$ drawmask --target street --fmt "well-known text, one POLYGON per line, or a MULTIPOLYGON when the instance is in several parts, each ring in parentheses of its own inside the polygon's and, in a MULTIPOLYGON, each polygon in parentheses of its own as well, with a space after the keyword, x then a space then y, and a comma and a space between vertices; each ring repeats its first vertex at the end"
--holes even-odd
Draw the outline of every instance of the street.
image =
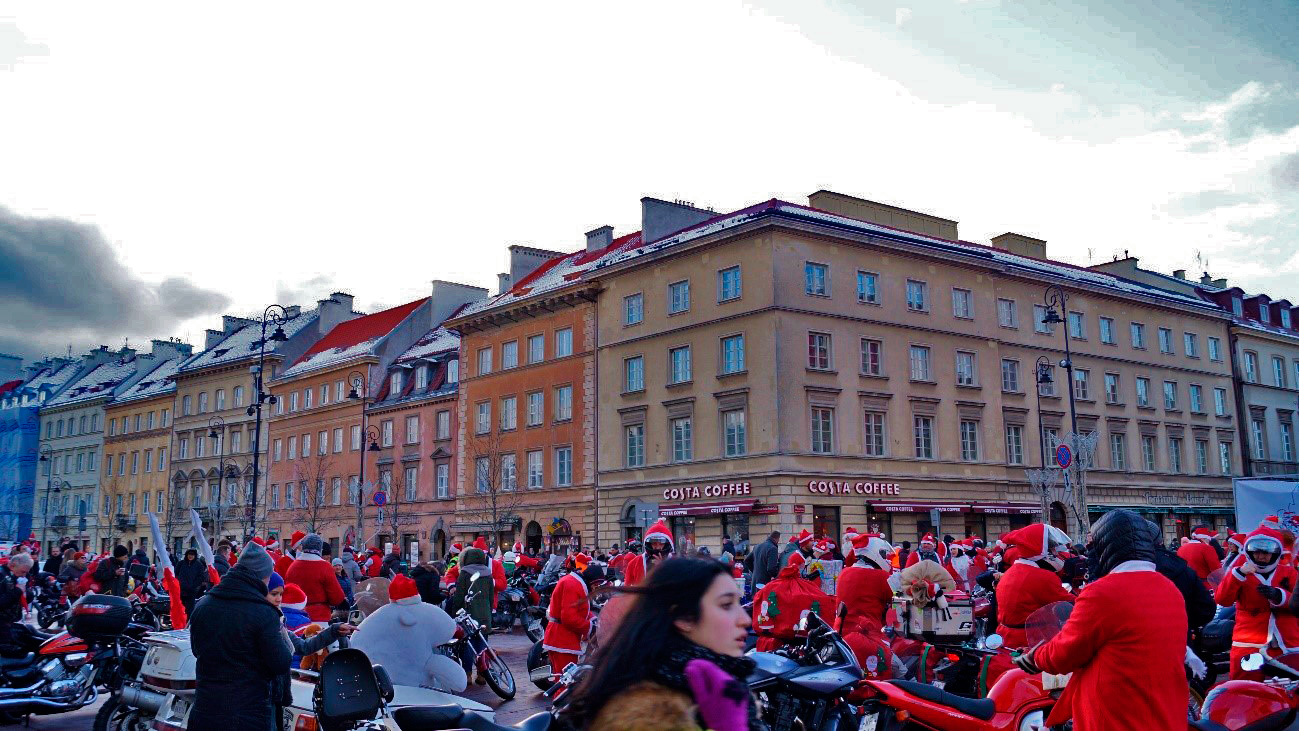
MULTIPOLYGON (((507 663, 514 676, 518 691, 514 700, 504 702, 485 685, 481 686, 470 685, 464 696, 497 709, 497 723, 514 724, 548 707, 548 702, 528 679, 526 660, 531 644, 521 630, 506 635, 492 635, 489 642, 507 663)), ((88 707, 72 713, 30 717, 30 727, 44 731, 90 731, 93 727, 94 717, 103 701, 103 695, 100 700, 88 707)))

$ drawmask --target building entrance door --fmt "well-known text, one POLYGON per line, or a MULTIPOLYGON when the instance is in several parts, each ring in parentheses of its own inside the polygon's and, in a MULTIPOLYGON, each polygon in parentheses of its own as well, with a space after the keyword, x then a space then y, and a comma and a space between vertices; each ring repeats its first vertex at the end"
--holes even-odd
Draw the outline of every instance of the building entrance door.
POLYGON ((813 527, 812 532, 817 539, 828 538, 838 544, 841 539, 839 519, 839 508, 835 506, 813 506, 813 527))

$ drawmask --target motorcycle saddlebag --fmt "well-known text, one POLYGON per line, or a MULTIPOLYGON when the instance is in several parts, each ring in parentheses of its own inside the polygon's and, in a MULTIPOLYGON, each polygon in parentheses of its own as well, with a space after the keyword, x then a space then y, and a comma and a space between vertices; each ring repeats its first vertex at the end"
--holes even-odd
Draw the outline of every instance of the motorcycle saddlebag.
POLYGON ((150 599, 148 607, 156 616, 163 616, 170 613, 170 597, 166 594, 160 594, 150 599))
POLYGON ((1206 624, 1200 631, 1202 649, 1210 654, 1230 651, 1234 626, 1234 616, 1216 619, 1206 624))
POLYGON ((324 729, 344 728, 355 722, 373 719, 382 706, 381 692, 370 660, 364 652, 355 648, 346 648, 329 653, 322 664, 314 709, 324 729))
POLYGON ((125 630, 132 616, 132 608, 128 599, 111 595, 89 594, 79 599, 69 610, 66 626, 69 633, 86 641, 102 641, 114 639, 125 630))

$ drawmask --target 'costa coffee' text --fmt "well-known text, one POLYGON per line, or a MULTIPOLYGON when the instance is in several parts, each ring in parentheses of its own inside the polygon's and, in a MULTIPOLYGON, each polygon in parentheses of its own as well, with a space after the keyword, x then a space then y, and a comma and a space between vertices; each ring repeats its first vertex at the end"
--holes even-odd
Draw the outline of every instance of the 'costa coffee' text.
POLYGON ((809 493, 836 495, 834 494, 881 495, 900 495, 900 484, 896 483, 811 480, 808 484, 809 493))
POLYGON ((668 501, 679 501, 703 498, 712 498, 736 496, 746 496, 751 494, 751 483, 746 481, 741 483, 728 483, 698 486, 676 487, 668 488, 663 491, 663 500, 668 501))

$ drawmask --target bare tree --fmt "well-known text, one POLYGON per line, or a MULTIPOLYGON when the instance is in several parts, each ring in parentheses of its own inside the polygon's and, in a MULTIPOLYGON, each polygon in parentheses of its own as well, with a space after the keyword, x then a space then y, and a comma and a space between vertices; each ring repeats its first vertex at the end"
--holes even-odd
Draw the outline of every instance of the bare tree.
POLYGON ((294 475, 297 489, 293 506, 288 512, 292 523, 308 533, 320 533, 323 529, 339 522, 339 516, 330 503, 327 487, 334 476, 333 461, 329 455, 317 455, 294 463, 294 475))
MULTIPOLYGON (((239 505, 234 517, 241 529, 240 536, 249 536, 254 523, 254 515, 251 503, 251 496, 252 482, 250 467, 245 471, 239 505)), ((262 526, 264 530, 268 525, 268 510, 269 500, 267 495, 259 496, 256 509, 255 524, 262 526)))
POLYGON ((512 464, 515 452, 503 450, 501 444, 501 435, 495 431, 472 438, 468 444, 466 468, 470 470, 471 478, 465 494, 466 509, 464 513, 473 522, 484 526, 492 536, 491 543, 496 547, 501 546, 500 534, 509 530, 517 516, 517 509, 523 500, 517 489, 518 477, 517 464, 512 464))
POLYGON ((405 470, 380 473, 387 476, 385 488, 388 496, 387 503, 383 508, 384 524, 390 529, 394 544, 398 545, 405 556, 406 547, 400 543, 403 528, 409 529, 413 525, 418 525, 418 519, 415 514, 417 500, 417 483, 410 483, 405 476, 405 470))

